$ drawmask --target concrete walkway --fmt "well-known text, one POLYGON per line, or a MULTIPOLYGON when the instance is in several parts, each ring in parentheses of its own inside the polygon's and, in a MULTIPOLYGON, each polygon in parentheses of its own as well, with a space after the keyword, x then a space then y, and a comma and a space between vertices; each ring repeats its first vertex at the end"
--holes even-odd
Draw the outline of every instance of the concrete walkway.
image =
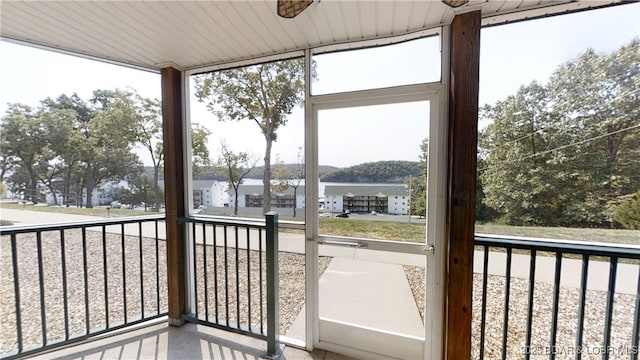
MULTIPOLYGON (((618 263, 615 293, 635 295, 637 291, 639 266, 635 264, 618 263)), ((609 262, 591 260, 589 263, 587 289, 599 291, 608 291, 608 286, 610 266, 609 262)), ((582 261, 578 259, 563 258, 562 263, 560 284, 567 287, 580 288, 582 261)), ((537 281, 553 284, 555 275, 555 257, 537 255, 536 260, 536 268, 535 277, 537 281)), ((512 254, 511 276, 516 278, 529 279, 530 256, 525 254, 512 254)), ((490 251, 487 274, 491 275, 506 276, 506 253, 490 251)), ((482 274, 484 251, 474 251, 474 273, 482 274)))
MULTIPOLYGON (((58 213, 52 212, 11 209, 0 209, 0 219, 10 220, 16 225, 57 224, 61 223, 78 222, 102 220, 115 220, 118 218, 110 218, 106 217, 106 210, 104 217, 81 215, 58 213)), ((155 238, 156 234, 156 229, 154 223, 142 223, 142 236, 149 237, 155 238)), ((139 229, 138 224, 125 224, 125 233, 129 235, 139 236, 139 229)), ((163 221, 158 224, 158 238, 162 239, 166 239, 166 229, 163 221)), ((106 226, 106 232, 121 234, 121 225, 106 226)), ((151 212, 147 215, 151 215, 158 214, 151 212)))
MULTIPOLYGON (((401 265, 380 263, 334 257, 319 281, 319 315, 321 319, 343 322, 365 327, 417 337, 424 337, 425 331, 417 306, 412 294, 407 278, 401 265)), ((304 339, 305 334, 304 307, 287 334, 288 337, 304 339)))
POLYGON ((12 221, 16 225, 41 224, 51 224, 64 222, 87 221, 94 221, 98 219, 109 219, 106 217, 101 217, 81 215, 67 214, 51 212, 1 208, 0 211, 0 219, 12 221))

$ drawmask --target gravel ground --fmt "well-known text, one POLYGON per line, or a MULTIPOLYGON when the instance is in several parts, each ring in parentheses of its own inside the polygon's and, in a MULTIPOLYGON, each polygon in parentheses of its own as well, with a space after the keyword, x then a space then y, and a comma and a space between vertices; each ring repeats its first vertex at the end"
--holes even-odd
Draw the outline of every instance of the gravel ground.
MULTIPOLYGON (((126 288, 127 320, 134 321, 141 318, 142 299, 140 294, 144 292, 144 312, 147 317, 167 310, 166 259, 165 241, 158 241, 157 256, 154 239, 125 236, 125 285, 122 276, 122 236, 108 233, 105 238, 107 286, 109 306, 109 322, 111 326, 124 323, 124 295, 122 290, 126 288), (142 241, 142 264, 140 260, 140 241, 142 241), (140 274, 141 263, 143 278, 141 283, 140 274)), ((66 230, 64 245, 69 337, 84 335, 87 327, 85 312, 85 287, 89 300, 89 330, 102 329, 106 327, 105 299, 105 284, 102 233, 95 231, 86 231, 86 248, 87 278, 85 283, 82 233, 78 230, 66 230)), ((228 268, 229 320, 232 325, 237 323, 239 306, 241 324, 249 324, 249 302, 251 302, 251 323, 254 331, 260 328, 260 314, 259 259, 257 251, 239 250, 237 268, 235 249, 227 249, 228 268), (236 292, 240 293, 240 305, 236 300, 236 292), (236 270, 240 280, 236 289, 236 270), (251 291, 250 298, 246 296, 248 287, 251 291)), ((20 282, 21 322, 24 349, 42 344, 39 271, 36 235, 18 235, 17 240, 18 273, 20 282)), ((44 285, 44 314, 47 324, 47 341, 65 338, 64 301, 60 237, 58 232, 43 233, 41 242, 44 285)), ((280 284, 280 331, 283 335, 295 320, 304 303, 304 255, 280 252, 279 256, 280 284)), ((0 327, 0 355, 17 349, 14 287, 10 239, 6 236, 0 239, 0 250, 5 256, 0 257, 1 282, 0 289, 5 296, 0 297, 0 315, 4 326, 0 327)), ((207 246, 207 273, 209 320, 216 321, 216 303, 214 266, 218 275, 217 296, 217 320, 225 325, 227 312, 225 307, 227 290, 224 285, 224 248, 216 247, 216 261, 213 261, 214 246, 207 246)), ((204 283, 204 259, 201 245, 196 252, 197 293, 199 318, 206 318, 204 283)), ((328 267, 330 259, 323 256, 320 260, 320 274, 328 267)), ((266 331, 266 302, 261 319, 266 331)), ((262 253, 263 279, 266 279, 266 264, 262 253)), ((266 300, 266 290, 263 286, 262 291, 266 300)))
POLYGON ((412 266, 404 266, 404 270, 415 300, 423 322, 424 324, 425 293, 425 286, 426 272, 424 267, 412 266))
MULTIPOLYGON (((525 279, 511 278, 507 346, 506 359, 525 359, 526 327, 529 283, 525 279)), ((489 275, 487 286, 487 298, 484 359, 497 359, 502 357, 502 347, 505 292, 505 277, 489 275)), ((532 359, 549 359, 553 301, 553 285, 536 281, 534 289, 534 302, 532 316, 532 332, 530 349, 532 359)), ((574 359, 577 349, 576 345, 579 299, 579 289, 561 286, 559 297, 559 309, 557 318, 556 359, 574 359)), ((587 290, 586 297, 582 351, 582 359, 601 359, 606 307, 606 292, 587 290)), ((609 355, 611 359, 628 359, 631 354, 631 342, 636 296, 623 294, 615 294, 611 328, 611 346, 609 355)), ((480 352, 482 298, 482 274, 474 274, 473 294, 472 345, 472 358, 478 359, 480 352)), ((423 320, 425 268, 406 266, 405 271, 423 320)))
MULTIPOLYGON (((226 255, 223 247, 206 246, 206 263, 201 245, 199 245, 196 254, 197 266, 196 271, 197 279, 198 317, 204 319, 226 325, 227 317, 232 327, 236 324, 251 324, 252 330, 260 329, 261 320, 266 332, 266 264, 264 251, 260 259, 258 251, 239 250, 236 257, 236 249, 227 249, 226 255), (262 263, 262 289, 260 285, 260 267, 262 263), (261 291, 263 301, 261 310, 260 306, 261 291), (205 289, 205 263, 206 267, 206 292, 205 289), (227 287, 224 279, 228 279, 227 287), (227 265, 225 270, 225 256, 227 265), (240 298, 240 305, 236 300, 240 298)), ((279 252, 279 281, 280 333, 285 334, 293 323, 305 303, 305 255, 279 252)), ((323 273, 330 262, 330 258, 322 256, 319 260, 319 274, 323 273)))
MULTIPOLYGON (((64 252, 62 252, 59 232, 44 232, 41 239, 45 310, 40 307, 39 259, 35 235, 17 235, 16 247, 20 290, 20 307, 23 347, 27 348, 42 343, 41 310, 45 316, 48 342, 65 338, 63 275, 61 256, 65 256, 66 292, 69 337, 84 335, 87 328, 85 311, 89 312, 88 328, 92 330, 105 328, 107 318, 105 308, 105 284, 102 233, 95 231, 86 231, 86 241, 83 245, 81 230, 65 230, 64 252), (85 281, 83 268, 83 246, 86 251, 87 277, 85 281), (88 299, 89 308, 85 310, 85 295, 88 299)), ((158 242, 156 258, 156 243, 153 239, 125 236, 125 275, 123 284, 122 249, 122 236, 107 233, 105 238, 106 260, 106 286, 108 294, 108 319, 110 326, 125 323, 124 293, 126 296, 126 315, 128 321, 134 321, 141 318, 142 298, 140 294, 144 294, 144 316, 151 316, 167 310, 167 298, 156 294, 166 294, 166 250, 164 241, 158 242), (140 255, 140 242, 142 242, 142 263, 140 255), (140 271, 141 265, 143 277, 141 282, 140 271)), ((1 285, 0 315, 4 323, 0 329, 0 354, 17 348, 14 287, 10 240, 5 235, 0 241, 0 248, 4 256, 0 257, 1 285)))
MULTIPOLYGON (((147 317, 167 310, 166 287, 165 242, 151 239, 125 236, 124 272, 122 265, 122 236, 107 233, 104 242, 106 257, 106 285, 103 258, 103 238, 99 231, 87 231, 85 245, 80 230, 67 230, 65 234, 65 248, 62 252, 59 232, 45 232, 41 238, 45 309, 40 309, 39 259, 35 235, 18 235, 17 248, 23 339, 24 348, 42 343, 41 316, 42 310, 47 323, 47 339, 51 341, 65 336, 62 254, 66 259, 66 275, 68 330, 70 337, 84 334, 86 330, 85 295, 89 300, 89 329, 101 329, 106 325, 104 288, 108 291, 108 320, 111 325, 124 323, 124 297, 126 293, 126 316, 129 321, 140 319, 142 308, 147 317), (87 279, 83 274, 83 248, 86 249, 87 279)), ((260 260, 256 251, 239 250, 237 266, 235 249, 229 249, 227 253, 229 289, 229 322, 251 323, 256 330, 261 324, 259 300, 260 289, 258 271, 260 260), (236 292, 241 293, 238 316, 238 303, 234 300, 236 292), (236 286, 236 270, 239 279, 236 286)), ((280 331, 285 334, 304 304, 304 255, 280 253, 280 331)), ((0 328, 0 353, 10 352, 17 347, 13 274, 9 237, 1 237, 0 242, 0 261, 1 281, 0 315, 4 325, 0 328)), ((524 358, 528 293, 528 281, 512 277, 511 281, 507 359, 524 358)), ((487 359, 499 358, 502 350, 504 295, 504 277, 488 276, 488 287, 484 354, 487 359)), ((549 342, 552 311, 553 285, 536 282, 532 334, 532 359, 548 358, 546 351, 549 342)), ((584 359, 602 358, 598 347, 602 344, 607 293, 588 290, 584 322, 584 359)), ((560 293, 558 324, 557 349, 565 351, 555 356, 560 359, 574 357, 579 290, 562 287, 560 293)), ((627 358, 631 341, 635 296, 616 294, 612 319, 611 344, 615 350, 611 358, 627 358)), ((226 299, 227 290, 224 286, 224 248, 217 247, 214 261, 214 247, 206 246, 207 294, 215 294, 216 273, 218 278, 217 300, 218 320, 224 323, 227 317, 226 299)), ((204 277, 205 261, 201 245, 196 252, 196 266, 199 316, 215 320, 216 296, 207 296, 208 311, 205 306, 204 277)), ((474 276, 474 284, 472 358, 479 358, 482 283, 480 274, 474 276)), ((420 267, 404 267, 419 309, 423 309, 425 269, 420 267)), ((331 258, 320 258, 321 273, 327 268, 331 258)), ((263 311, 262 322, 266 315, 263 311)))
MULTIPOLYGON (((532 318, 532 334, 530 350, 532 359, 549 359, 548 347, 550 343, 553 303, 553 284, 535 282, 532 318)), ((525 348, 527 311, 528 307, 528 280, 512 278, 510 292, 507 349, 507 358, 512 359, 524 358, 525 348)), ((559 297, 559 310, 557 316, 556 359, 575 359, 579 300, 579 289, 561 286, 559 297)), ((490 359, 500 357, 502 346, 505 278, 500 276, 488 276, 486 324, 491 324, 485 331, 485 357, 490 359)), ((603 343, 604 324, 607 292, 587 290, 586 305, 584 310, 583 359, 601 359, 602 355, 601 347, 603 343)), ((614 349, 610 354, 612 359, 629 358, 635 301, 635 296, 623 294, 615 294, 611 328, 611 345, 614 349)), ((472 348, 476 359, 479 355, 480 347, 482 276, 476 274, 474 277, 473 330, 472 348)))

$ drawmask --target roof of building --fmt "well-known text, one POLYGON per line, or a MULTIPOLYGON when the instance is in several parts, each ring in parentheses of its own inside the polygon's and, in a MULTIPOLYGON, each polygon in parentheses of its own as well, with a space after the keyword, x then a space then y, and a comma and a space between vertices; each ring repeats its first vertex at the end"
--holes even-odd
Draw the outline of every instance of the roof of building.
POLYGON ((324 192, 326 196, 377 196, 381 197, 386 196, 408 196, 408 191, 404 184, 399 184, 373 185, 363 184, 361 185, 336 185, 326 186, 324 192))
POLYGON ((206 189, 211 189, 215 183, 217 183, 224 184, 225 188, 227 186, 226 182, 222 182, 211 180, 193 180, 193 189, 197 190, 206 189))
MULTIPOLYGON (((192 187, 194 190, 211 189, 215 183, 222 185, 225 189, 226 189, 228 185, 225 181, 205 180, 193 180, 193 185, 192 187)), ((164 180, 159 180, 159 184, 163 189, 165 185, 164 180)))

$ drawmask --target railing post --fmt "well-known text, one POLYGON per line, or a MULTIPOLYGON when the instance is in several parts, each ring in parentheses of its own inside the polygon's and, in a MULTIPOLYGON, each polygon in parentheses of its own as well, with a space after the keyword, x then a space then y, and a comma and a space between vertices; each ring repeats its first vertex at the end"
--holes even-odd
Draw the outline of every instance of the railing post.
POLYGON ((266 358, 274 359, 278 358, 280 354, 279 335, 279 276, 278 253, 278 214, 275 212, 270 212, 265 215, 266 227, 266 266, 267 288, 267 351, 266 358))

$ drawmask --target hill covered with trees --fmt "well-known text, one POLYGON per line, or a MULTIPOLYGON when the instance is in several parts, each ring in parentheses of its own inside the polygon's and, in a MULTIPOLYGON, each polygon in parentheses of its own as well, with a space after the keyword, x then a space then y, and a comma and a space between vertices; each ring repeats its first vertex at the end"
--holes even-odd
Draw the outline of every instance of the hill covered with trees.
MULTIPOLYGON (((319 165, 318 170, 320 177, 326 174, 336 171, 340 170, 340 168, 334 166, 324 165, 319 165)), ((247 177, 250 178, 262 178, 264 171, 264 166, 259 166, 252 170, 247 177)), ((294 173, 299 166, 304 166, 304 164, 293 163, 291 164, 277 164, 277 166, 281 166, 285 167, 289 171, 294 173)), ((275 173, 274 175, 274 179, 278 179, 275 173)))
POLYGON ((379 161, 375 162, 365 163, 346 168, 333 171, 321 176, 320 180, 326 182, 359 182, 382 183, 403 183, 410 175, 415 176, 420 176, 422 172, 418 166, 418 162, 404 161, 379 161))
MULTIPOLYGON (((209 180, 226 181, 228 177, 225 171, 211 167, 207 167, 199 172, 198 174, 193 177, 196 180, 209 180)), ((264 168, 263 166, 259 166, 250 171, 246 178, 257 179, 263 179, 264 168)), ((319 165, 319 173, 321 177, 326 174, 340 170, 340 168, 326 165, 319 165)), ((300 164, 276 164, 279 166, 283 166, 293 173, 300 164)), ((277 174, 273 174, 273 179, 278 180, 277 174)), ((275 165, 272 169, 272 173, 274 171, 275 165)))

